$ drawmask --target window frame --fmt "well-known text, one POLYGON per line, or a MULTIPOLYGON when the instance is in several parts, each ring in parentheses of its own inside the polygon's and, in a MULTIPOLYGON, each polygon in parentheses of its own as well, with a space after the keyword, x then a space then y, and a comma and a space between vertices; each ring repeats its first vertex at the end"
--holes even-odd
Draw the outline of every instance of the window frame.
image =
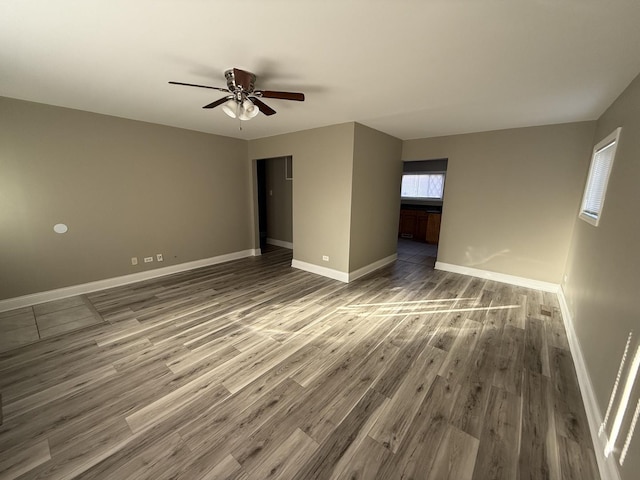
POLYGON ((579 214, 579 218, 592 225, 597 227, 601 218, 602 214, 611 172, 617 151, 621 129, 621 127, 620 126, 595 145, 592 152, 591 161, 583 193, 579 214), (605 173, 604 174, 602 194, 600 200, 600 208, 596 215, 586 210, 589 188, 592 183, 592 178, 595 173, 594 169, 596 157, 599 152, 611 145, 613 143, 613 150, 611 154, 611 160, 605 173))
POLYGON ((444 192, 446 181, 446 171, 414 171, 410 172, 403 172, 401 180, 401 200, 426 201, 443 201, 444 196, 444 192), (442 193, 441 197, 408 197, 402 196, 402 183, 405 176, 409 176, 412 175, 442 175, 443 179, 443 184, 442 193))

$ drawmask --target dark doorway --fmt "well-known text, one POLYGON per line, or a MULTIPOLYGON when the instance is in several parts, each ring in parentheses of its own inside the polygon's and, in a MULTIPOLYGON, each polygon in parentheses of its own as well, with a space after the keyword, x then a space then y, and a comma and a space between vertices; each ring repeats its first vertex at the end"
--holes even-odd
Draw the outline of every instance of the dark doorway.
POLYGON ((267 181, 266 174, 266 160, 257 160, 257 184, 258 206, 259 241, 259 245, 261 249, 264 249, 267 244, 267 227, 268 223, 267 212, 267 187, 266 185, 267 181))
POLYGON ((257 202, 259 245, 262 252, 272 246, 293 249, 293 181, 292 160, 291 156, 278 157, 256 160, 257 202))

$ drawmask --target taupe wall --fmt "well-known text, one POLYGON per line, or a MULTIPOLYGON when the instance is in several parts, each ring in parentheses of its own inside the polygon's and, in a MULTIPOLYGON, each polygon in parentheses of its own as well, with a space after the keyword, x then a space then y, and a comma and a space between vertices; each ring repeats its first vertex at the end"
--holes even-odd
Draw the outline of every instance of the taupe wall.
POLYGON ((249 141, 249 158, 254 160, 281 156, 292 155, 294 168, 293 195, 293 227, 294 259, 343 272, 348 272, 349 264, 349 247, 352 171, 354 140, 354 123, 348 123, 249 141), (323 254, 329 256, 329 262, 322 261, 323 254))
POLYGON ((267 238, 288 242, 293 242, 292 223, 292 185, 293 181, 285 179, 285 171, 286 157, 280 157, 265 160, 266 164, 266 190, 267 200, 266 204, 267 216, 267 238))
POLYGON ((403 144, 402 160, 448 158, 448 164, 438 258, 442 262, 560 284, 567 257, 576 211, 581 197, 585 170, 588 166, 590 147, 596 122, 577 123, 516 129, 406 141, 403 144))
POLYGON ((402 170, 401 154, 402 142, 396 138, 357 123, 355 127, 353 165, 353 181, 352 186, 349 270, 351 272, 394 254, 397 249, 397 234, 400 204, 400 186, 402 170))
MULTIPOLYGON (((595 227, 577 218, 577 209, 574 213, 575 228, 566 272, 568 279, 564 287, 578 337, 601 411, 604 416, 629 332, 633 330, 635 335, 627 363, 639 343, 640 323, 640 304, 638 300, 640 289, 640 216, 637 209, 640 204, 640 76, 621 95, 598 121, 593 145, 621 125, 622 129, 599 226, 595 227)), ((640 432, 636 432, 621 473, 624 480, 636 479, 640 470, 640 432)), ((640 396, 640 388, 636 385, 625 423, 627 425, 640 396)), ((627 429, 623 429, 622 436, 615 451, 617 459, 627 429)), ((581 180, 584 187, 586 170, 581 180)))
POLYGON ((252 248, 251 177, 245 141, 0 97, 0 299, 8 298, 205 258, 252 248), (164 263, 143 264, 141 257, 164 254, 164 263), (68 224, 69 232, 63 235, 54 234, 52 226, 59 221, 68 224), (141 263, 132 267, 129 259, 136 255, 141 263))

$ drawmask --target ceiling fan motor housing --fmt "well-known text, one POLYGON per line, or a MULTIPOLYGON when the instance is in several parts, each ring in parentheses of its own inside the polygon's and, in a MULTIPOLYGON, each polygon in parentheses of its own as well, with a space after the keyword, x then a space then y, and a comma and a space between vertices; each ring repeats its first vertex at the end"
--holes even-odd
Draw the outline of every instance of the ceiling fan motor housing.
POLYGON ((240 89, 245 93, 249 94, 253 92, 255 87, 256 75, 252 73, 247 71, 242 72, 248 74, 248 85, 245 86, 249 88, 243 88, 242 82, 239 83, 238 84, 234 74, 234 69, 229 69, 224 72, 227 83, 227 86, 230 91, 233 92, 240 89))

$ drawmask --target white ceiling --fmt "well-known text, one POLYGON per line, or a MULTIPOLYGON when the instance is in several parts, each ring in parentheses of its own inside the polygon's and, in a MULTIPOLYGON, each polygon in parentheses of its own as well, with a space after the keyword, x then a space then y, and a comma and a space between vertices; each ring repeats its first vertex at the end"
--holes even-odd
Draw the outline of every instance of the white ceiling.
POLYGON ((251 139, 354 120, 403 139, 516 127, 596 119, 640 71, 640 0, 196 0, 0 0, 0 95, 246 139, 251 139), (228 118, 220 109, 204 110, 200 107, 223 96, 212 90, 168 85, 169 80, 225 87, 223 70, 235 66, 258 74, 257 88, 305 92, 306 102, 267 101, 278 113, 270 118, 261 115, 239 127, 239 121, 228 118))

